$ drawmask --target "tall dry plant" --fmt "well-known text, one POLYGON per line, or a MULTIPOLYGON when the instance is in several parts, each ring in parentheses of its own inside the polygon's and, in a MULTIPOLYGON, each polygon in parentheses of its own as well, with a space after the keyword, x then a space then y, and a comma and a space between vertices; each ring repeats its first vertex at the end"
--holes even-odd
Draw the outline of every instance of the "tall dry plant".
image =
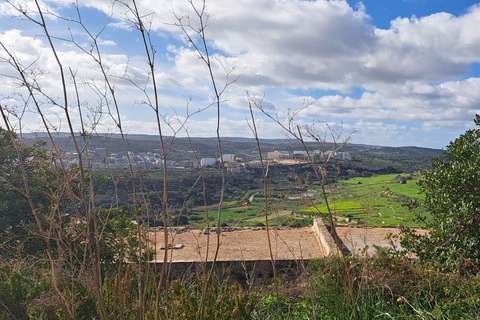
MULTIPOLYGON (((59 39, 52 35, 44 15, 54 14, 45 11, 39 1, 35 1, 35 8, 28 10, 14 2, 6 1, 24 18, 36 26, 48 41, 57 69, 45 71, 54 73, 58 75, 55 79, 61 89, 61 98, 46 89, 51 84, 42 82, 43 71, 39 71, 35 63, 26 66, 15 54, 15 50, 1 43, 4 54, 3 58, 18 74, 12 78, 19 84, 19 94, 25 103, 21 108, 37 114, 41 120, 43 129, 48 135, 52 161, 48 169, 50 174, 54 176, 55 186, 46 191, 50 200, 50 212, 40 212, 30 194, 30 186, 27 175, 20 163, 24 179, 24 196, 28 199, 32 214, 35 218, 40 237, 44 240, 48 257, 50 261, 51 281, 64 311, 68 318, 73 319, 77 318, 75 309, 80 290, 74 288, 83 287, 94 296, 102 319, 110 318, 104 296, 102 262, 102 243, 106 238, 105 230, 109 222, 109 216, 103 214, 95 202, 94 185, 94 177, 96 173, 92 167, 90 143, 101 117, 109 117, 116 126, 123 142, 124 150, 128 165, 128 178, 131 188, 131 206, 136 220, 137 238, 139 244, 145 242, 145 231, 139 218, 140 206, 141 183, 142 177, 134 166, 134 161, 130 155, 127 137, 122 124, 122 118, 115 88, 104 61, 98 42, 101 33, 94 35, 85 26, 81 12, 76 4, 77 18, 69 18, 70 22, 76 24, 90 38, 92 46, 87 50, 75 39, 73 32, 70 39, 59 39), (59 41, 71 43, 97 66, 101 79, 78 81, 77 70, 63 66, 65 58, 60 56, 56 44, 59 41), (45 113, 43 108, 54 106, 62 110, 58 115, 68 128, 69 137, 75 147, 77 168, 68 166, 57 139, 61 128, 53 124, 45 113), (79 86, 90 89, 98 98, 99 103, 97 108, 91 109, 82 106, 79 86), (72 211, 76 225, 64 225, 65 210, 72 211), (79 117, 73 120, 72 106, 77 106, 79 117), (80 123, 81 130, 80 135, 76 134, 75 120, 80 123), (62 285, 65 281, 75 283, 71 287, 62 285), (70 228, 75 228, 73 240, 70 228)), ((148 285, 145 279, 149 279, 150 264, 144 257, 149 251, 148 246, 139 245, 136 259, 138 295, 137 318, 144 319, 146 303, 145 298, 148 285)), ((166 164, 167 152, 163 139, 158 97, 155 89, 153 99, 147 99, 155 114, 157 120, 164 172, 164 180, 163 195, 161 201, 164 226, 168 226, 166 164)), ((144 42, 153 85, 155 87, 155 76, 153 50, 148 41, 148 35, 134 1, 133 8, 123 3, 137 19, 136 24, 144 42)), ((22 118, 10 108, 2 103, 1 110, 5 126, 10 133, 15 129, 12 119, 21 125, 22 118)), ((160 289, 165 278, 167 263, 164 263, 158 285, 160 289)), ((12 135, 11 143, 19 150, 19 145, 12 135)), ((122 209, 117 207, 118 201, 113 201, 111 209, 122 209)))
MULTIPOLYGON (((221 175, 221 179, 220 198, 217 209, 217 219, 216 246, 209 273, 204 282, 204 286, 201 306, 198 316, 199 319, 204 319, 205 313, 205 304, 208 285, 213 275, 221 243, 221 223, 226 181, 226 169, 223 154, 222 142, 220 129, 221 119, 221 107, 225 90, 238 79, 230 77, 233 69, 228 69, 218 60, 212 60, 210 53, 210 49, 207 43, 206 30, 208 25, 209 17, 205 0, 201 1, 198 6, 193 0, 187 0, 194 15, 173 13, 176 19, 174 25, 181 30, 186 40, 195 50, 198 57, 204 64, 209 77, 212 88, 214 94, 213 105, 216 109, 216 133, 218 152, 220 161, 221 175), (224 70, 225 76, 224 82, 220 83, 214 72, 214 63, 218 64, 224 70)), ((207 249, 205 260, 207 262, 209 253, 207 249)), ((209 248, 209 240, 207 240, 207 248, 209 248)))
MULTIPOLYGON (((168 119, 163 114, 157 84, 156 47, 152 40, 150 19, 155 15, 151 12, 142 12, 136 0, 114 1, 114 8, 121 7, 127 14, 126 22, 136 31, 142 44, 147 78, 140 82, 130 76, 129 65, 122 76, 110 74, 108 62, 100 44, 100 38, 111 21, 112 16, 105 20, 105 25, 95 34, 89 29, 78 3, 74 2, 76 16, 67 18, 48 11, 36 0, 33 8, 26 8, 13 1, 5 0, 25 20, 33 25, 46 40, 55 65, 53 70, 43 70, 38 66, 42 63, 41 56, 27 62, 16 56, 15 49, 0 41, 3 62, 7 63, 16 74, 11 79, 19 86, 14 98, 22 104, 16 105, 0 104, 4 125, 11 134, 11 141, 17 151, 18 159, 22 157, 20 141, 13 136, 13 131, 24 132, 22 125, 25 113, 33 113, 39 117, 42 131, 47 134, 51 162, 44 165, 46 191, 50 200, 48 210, 40 209, 31 196, 31 187, 26 170, 19 161, 23 179, 22 195, 27 199, 49 262, 50 282, 68 319, 79 319, 78 306, 83 302, 85 291, 94 299, 101 319, 126 318, 133 313, 137 319, 169 318, 169 286, 168 279, 171 254, 169 247, 170 206, 168 196, 168 170, 167 163, 175 139, 181 132, 189 136, 187 124, 190 118, 204 108, 168 119), (141 214, 156 215, 148 197, 152 188, 140 166, 132 156, 123 116, 120 109, 119 93, 115 83, 119 80, 137 90, 140 97, 137 101, 149 108, 155 120, 162 165, 163 186, 157 193, 163 230, 164 251, 159 276, 150 260, 152 252, 160 252, 156 239, 150 243, 150 231, 142 225, 141 214), (105 120, 114 125, 111 133, 120 135, 124 155, 127 160, 127 171, 122 173, 106 167, 102 175, 114 182, 115 194, 108 209, 100 207, 96 199, 98 173, 93 166, 94 149, 93 140, 101 136, 99 128, 105 120), (113 254, 110 260, 118 262, 118 274, 106 280, 105 263, 105 244, 112 241, 111 229, 114 215, 124 211, 118 191, 120 183, 125 183, 130 190, 129 209, 135 219, 134 236, 137 244, 136 251, 132 255, 113 254), (69 44, 91 65, 95 66, 96 78, 86 78, 82 71, 68 65, 68 59, 59 53, 58 44, 69 44), (133 280, 135 297, 131 310, 114 305, 107 289, 112 287, 128 289, 133 280), (75 31, 61 37, 53 34, 46 15, 68 21, 90 43, 86 46, 75 31), (68 138, 74 146, 76 157, 73 167, 66 161, 65 152, 59 142, 60 132, 68 131, 68 138), (52 106, 58 109, 57 119, 52 119, 45 111, 52 106), (55 74, 54 83, 46 83, 51 79, 46 74, 55 74), (95 97, 96 103, 87 100, 89 94, 95 97), (50 87, 59 87, 59 92, 51 92, 50 87), (166 130, 174 133, 167 140, 166 130), (126 313, 116 314, 111 310, 121 310, 126 313)), ((206 34, 209 18, 205 1, 196 2, 189 0, 190 14, 173 13, 175 20, 174 26, 182 32, 187 43, 193 47, 210 80, 213 104, 207 107, 216 109, 216 135, 221 173, 220 199, 216 211, 216 249, 210 254, 210 233, 207 233, 207 250, 204 262, 214 261, 202 281, 202 298, 195 318, 202 319, 207 317, 205 310, 209 286, 213 277, 221 242, 221 225, 226 183, 226 172, 220 127, 222 106, 226 99, 225 92, 236 80, 230 69, 211 56, 206 34), (217 76, 216 69, 223 71, 222 81, 217 76)), ((297 125, 296 118, 299 112, 289 112, 284 123, 277 115, 269 114, 260 100, 249 97, 253 133, 258 145, 264 182, 265 219, 269 238, 268 203, 268 169, 262 155, 252 106, 272 120, 303 145, 322 189, 329 213, 328 218, 335 234, 335 225, 326 194, 329 156, 325 151, 322 165, 315 162, 306 145, 306 140, 313 140, 323 151, 328 136, 318 134, 314 126, 297 125)), ((207 228, 209 228, 209 210, 206 197, 206 172, 202 167, 196 183, 201 183, 207 228)), ((333 140, 331 155, 347 143, 350 139, 340 140, 341 134, 327 126, 327 132, 333 140)), ((277 294, 278 283, 270 238, 268 240, 277 294)))
MULTIPOLYGON (((88 172, 84 166, 89 160, 82 157, 83 153, 78 144, 74 133, 72 137, 79 159, 79 187, 73 186, 73 181, 55 138, 56 128, 50 122, 42 110, 43 104, 48 104, 58 107, 63 111, 70 133, 74 132, 70 115, 66 75, 44 17, 44 13, 38 1, 35 1, 36 9, 35 15, 11 2, 8 3, 19 11, 25 18, 36 24, 47 39, 59 72, 58 80, 63 93, 63 99, 58 100, 46 92, 39 81, 41 77, 41 72, 22 64, 21 60, 17 58, 13 52, 2 43, 2 47, 6 55, 5 61, 18 73, 16 80, 25 91, 25 108, 33 109, 39 116, 50 141, 52 162, 53 167, 51 171, 58 183, 56 188, 49 195, 52 200, 49 212, 39 212, 29 193, 30 186, 25 172, 23 171, 25 196, 29 201, 32 213, 35 217, 40 234, 45 242, 46 250, 50 263, 52 284, 60 299, 63 308, 69 318, 75 318, 74 302, 69 301, 68 295, 75 297, 76 293, 66 293, 67 289, 60 286, 61 279, 65 269, 65 262, 80 259, 80 268, 74 265, 70 266, 77 275, 69 274, 70 279, 81 278, 88 278, 90 292, 96 297, 102 316, 106 317, 106 310, 103 296, 99 249, 99 238, 100 227, 95 210, 94 197, 92 193, 92 185, 87 178, 88 172), (63 233, 61 220, 64 214, 61 210, 60 204, 64 199, 71 203, 76 219, 86 222, 82 231, 83 237, 83 255, 79 256, 69 244, 63 233), (48 221, 48 228, 43 225, 42 220, 48 221), (52 239, 56 239, 56 247, 52 246, 52 239)), ((7 130, 13 130, 6 108, 2 108, 2 116, 7 130)), ((17 141, 11 139, 12 144, 17 148, 17 141)), ((89 148, 87 144, 83 148, 89 148)))
MULTIPOLYGON (((143 46, 148 78, 141 83, 129 76, 128 65, 123 76, 114 76, 109 71, 109 64, 100 45, 100 38, 111 21, 112 16, 106 19, 104 26, 95 34, 89 29, 77 1, 73 5, 77 16, 66 18, 48 10, 37 0, 32 8, 7 0, 7 4, 18 12, 20 17, 33 25, 48 43, 55 66, 53 70, 43 70, 39 67, 42 57, 26 62, 16 56, 15 49, 0 41, 3 51, 2 58, 16 73, 12 78, 19 86, 13 97, 24 104, 14 106, 2 103, 0 107, 5 127, 12 133, 11 140, 20 155, 20 145, 13 135, 13 131, 23 132, 22 124, 25 113, 33 113, 39 117, 42 131, 47 134, 52 162, 45 167, 54 178, 47 192, 50 200, 49 212, 39 210, 31 195, 28 177, 24 171, 23 195, 29 200, 31 213, 35 217, 40 238, 44 241, 51 271, 51 282, 58 296, 66 316, 71 319, 79 318, 75 311, 84 289, 94 297, 101 319, 109 319, 112 315, 104 287, 105 281, 103 247, 108 238, 112 212, 121 212, 123 208, 118 193, 118 183, 126 183, 130 189, 130 207, 136 222, 135 228, 138 247, 135 257, 130 257, 129 265, 136 265, 136 318, 143 319, 152 309, 154 319, 168 318, 168 303, 162 305, 161 301, 168 301, 168 290, 169 244, 170 209, 168 202, 168 175, 167 162, 172 145, 178 133, 183 132, 188 135, 187 122, 190 117, 204 109, 173 117, 173 121, 164 117, 157 88, 156 49, 151 37, 150 12, 141 12, 136 1, 115 1, 114 6, 123 8, 127 14, 127 21, 138 33, 143 46), (155 215, 147 196, 150 186, 131 153, 115 83, 120 79, 137 90, 142 98, 136 100, 149 107, 154 116, 158 133, 162 165, 163 185, 158 193, 165 248, 159 277, 148 258, 152 251, 159 252, 155 238, 151 247, 148 231, 142 225, 142 210, 155 215), (96 204, 97 172, 94 168, 92 157, 96 156, 91 142, 104 134, 97 133, 103 121, 110 121, 115 127, 113 131, 121 137, 124 155, 127 160, 127 173, 119 173, 112 169, 106 173, 107 178, 115 182, 115 193, 108 211, 96 204), (60 54, 58 47, 62 44, 71 45, 90 65, 95 65, 96 78, 86 78, 84 71, 68 65, 68 59, 60 54), (69 37, 54 35, 45 15, 67 21, 73 26, 69 37), (76 153, 75 165, 71 166, 66 160, 59 138, 65 126, 76 153), (46 113, 46 109, 53 106, 58 109, 57 119, 53 119, 46 113), (97 104, 92 106, 85 92, 96 97, 97 104), (173 134, 168 141, 164 135, 166 126, 173 134), (83 42, 77 32, 89 40, 88 46, 83 42), (60 91, 52 92, 49 88, 59 86, 60 91), (52 83, 48 80, 51 73, 56 75, 52 83), (65 215, 71 216, 70 222, 66 222, 65 215)), ((204 295, 208 292, 207 287, 213 274, 220 244, 220 229, 225 189, 226 170, 224 166, 220 127, 220 114, 224 91, 236 80, 229 80, 231 71, 225 69, 226 81, 221 85, 215 76, 205 34, 208 18, 205 0, 200 7, 189 1, 195 22, 201 28, 194 28, 189 17, 177 15, 175 26, 181 30, 189 43, 195 47, 209 74, 217 116, 216 134, 222 177, 219 205, 217 211, 217 246, 213 255, 213 263, 204 283, 204 295)), ((205 171, 201 168, 199 180, 202 184, 207 224, 209 229, 208 209, 205 193, 205 171)), ((203 302, 197 316, 205 318, 203 302)), ((205 262, 210 260, 208 249, 205 262)))
MULTIPOLYGON (((346 294, 349 298, 351 308, 354 319, 358 319, 353 275, 351 276, 349 263, 343 254, 343 245, 336 231, 336 218, 330 202, 334 195, 333 193, 327 191, 327 185, 331 174, 338 175, 340 168, 334 165, 331 165, 331 161, 340 150, 350 143, 353 132, 346 133, 342 125, 338 130, 328 123, 316 120, 306 124, 299 120, 301 112, 314 103, 313 101, 305 100, 303 105, 297 110, 288 109, 286 113, 282 115, 270 112, 264 105, 263 97, 254 97, 247 93, 247 97, 250 105, 250 111, 253 105, 259 112, 267 117, 282 129, 287 137, 295 140, 300 143, 306 155, 306 159, 321 187, 323 199, 327 212, 322 212, 312 200, 310 205, 315 208, 319 216, 326 214, 330 229, 331 234, 335 242, 337 252, 342 258, 343 264, 346 271, 348 288, 346 294), (320 153, 320 159, 316 160, 307 144, 308 142, 313 143, 315 147, 320 153)), ((315 305, 313 294, 310 289, 312 305, 315 305)), ((315 307, 312 315, 316 317, 315 307)), ((252 120, 254 116, 252 112, 252 120)))

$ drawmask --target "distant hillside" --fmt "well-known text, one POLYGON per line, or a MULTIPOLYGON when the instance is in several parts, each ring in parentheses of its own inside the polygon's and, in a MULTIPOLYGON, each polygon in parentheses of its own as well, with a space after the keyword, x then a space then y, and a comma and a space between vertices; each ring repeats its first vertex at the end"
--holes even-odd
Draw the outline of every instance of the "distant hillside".
MULTIPOLYGON (((374 172, 380 171, 388 173, 401 172, 408 172, 427 168, 431 162, 431 158, 442 157, 442 151, 438 149, 433 149, 410 146, 404 147, 389 147, 354 144, 346 145, 342 150, 351 154, 351 160, 342 163, 342 167, 353 169, 366 170, 374 172)), ((194 159, 195 153, 198 158, 211 157, 219 157, 216 138, 179 138, 165 137, 164 142, 168 152, 168 159, 177 161, 194 159)), ((225 137, 221 139, 223 152, 234 154, 246 161, 260 158, 256 142, 254 138, 225 137)), ((100 150, 104 152, 120 154, 124 153, 124 147, 120 134, 107 135, 94 135, 87 137, 90 150, 100 150)), ((128 150, 134 152, 160 152, 159 136, 132 134, 127 136, 128 150)), ((262 154, 266 157, 267 152, 276 150, 287 151, 303 150, 302 145, 297 141, 290 139, 261 139, 262 154)), ((70 136, 66 132, 56 135, 57 144, 66 152, 75 152, 74 145, 70 136)), ((43 140, 49 145, 49 140, 45 134, 25 134, 24 137, 27 143, 31 144, 35 139, 39 138, 43 140)), ((321 149, 314 142, 307 142, 307 146, 311 151, 321 149)), ((84 137, 78 136, 77 140, 83 148, 84 137)), ((331 149, 331 144, 325 144, 324 151, 331 149)))

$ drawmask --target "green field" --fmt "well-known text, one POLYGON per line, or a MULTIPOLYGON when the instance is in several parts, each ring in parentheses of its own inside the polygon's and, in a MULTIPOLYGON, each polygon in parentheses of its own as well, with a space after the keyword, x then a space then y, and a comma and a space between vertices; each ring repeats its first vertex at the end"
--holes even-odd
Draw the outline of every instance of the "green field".
MULTIPOLYGON (((421 193, 417 182, 419 176, 411 175, 400 175, 392 174, 390 175, 381 175, 368 178, 356 178, 339 182, 336 191, 330 196, 331 208, 334 214, 340 218, 354 222, 371 226, 397 226, 401 225, 412 226, 419 226, 419 224, 415 219, 415 213, 410 210, 408 206, 409 203, 419 203, 424 197, 421 193)), ((424 214, 421 207, 414 209, 419 213, 424 214)), ((327 212, 325 205, 320 207, 321 212, 327 212)))
MULTIPOLYGON (((221 220, 220 224, 226 224, 229 226, 256 226, 265 225, 265 208, 264 197, 257 192, 252 201, 247 203, 240 201, 236 203, 230 201, 224 205, 221 214, 221 220)), ((293 212, 300 211, 305 202, 298 200, 288 200, 288 198, 281 198, 272 196, 268 200, 268 212, 269 222, 276 225, 286 223, 285 215, 291 219, 300 220, 304 219, 292 215, 293 212)), ((198 208, 199 209, 190 211, 189 216, 195 215, 203 219, 192 223, 193 226, 205 226, 205 211, 198 208)), ((217 225, 217 207, 212 205, 209 209, 209 215, 211 218, 211 225, 217 225)), ((305 218, 311 221, 310 217, 305 218)), ((301 221, 298 223, 303 224, 301 221)))
MULTIPOLYGON (((419 177, 415 175, 403 175, 391 174, 389 175, 380 175, 367 178, 356 178, 338 181, 335 185, 330 186, 328 197, 331 210, 339 224, 346 224, 376 226, 421 226, 415 219, 415 212, 409 209, 408 203, 419 203, 423 198, 417 182, 419 177)), ((273 225, 283 224, 292 225, 304 225, 311 222, 313 216, 326 216, 328 212, 321 191, 318 186, 306 191, 295 191, 293 187, 288 193, 276 194, 268 199, 269 222, 273 225)), ((232 226, 253 226, 265 224, 264 198, 260 190, 251 190, 248 196, 255 195, 250 201, 245 202, 245 197, 237 202, 233 201, 224 204, 222 211, 220 224, 232 226)), ((189 212, 189 216, 195 216, 201 219, 189 223, 195 226, 205 226, 205 212, 199 208, 189 212)), ((217 208, 213 205, 209 210, 211 225, 217 225, 217 208)), ((418 206, 414 211, 423 214, 421 206, 418 206)))

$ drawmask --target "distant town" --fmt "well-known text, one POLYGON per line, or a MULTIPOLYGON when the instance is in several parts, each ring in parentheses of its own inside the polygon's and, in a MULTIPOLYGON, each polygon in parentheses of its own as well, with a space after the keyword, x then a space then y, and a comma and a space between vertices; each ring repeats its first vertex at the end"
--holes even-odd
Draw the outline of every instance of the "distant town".
MULTIPOLYGON (((134 152, 130 151, 126 154, 110 153, 104 148, 96 148, 96 150, 88 153, 89 158, 92 168, 99 169, 124 169, 128 168, 130 163, 140 168, 150 169, 163 168, 163 163, 161 154, 156 152, 134 152)), ((223 154, 222 158, 206 157, 195 160, 183 160, 179 161, 167 160, 166 163, 167 167, 174 168, 196 169, 202 167, 214 167, 218 166, 223 162, 228 172, 239 173, 250 168, 259 168, 261 164, 260 159, 245 161, 240 157, 236 157, 235 154, 223 154)), ((300 165, 309 163, 307 151, 273 151, 267 153, 265 161, 268 161, 269 165, 300 165)), ((327 160, 333 159, 342 160, 351 160, 351 156, 350 152, 338 152, 314 150, 310 155, 315 163, 321 163, 327 160)), ((74 152, 68 151, 62 154, 67 165, 78 164, 78 154, 74 152)))

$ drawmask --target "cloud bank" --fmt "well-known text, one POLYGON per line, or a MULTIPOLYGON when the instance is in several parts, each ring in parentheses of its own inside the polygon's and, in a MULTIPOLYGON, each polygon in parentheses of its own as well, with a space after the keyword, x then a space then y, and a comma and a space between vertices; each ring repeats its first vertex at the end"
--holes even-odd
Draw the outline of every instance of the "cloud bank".
MULTIPOLYGON (((248 135, 245 112, 248 107, 246 94, 265 96, 271 110, 281 115, 287 108, 299 108, 305 98, 315 102, 299 114, 303 122, 316 119, 345 124, 358 131, 353 142, 379 144, 442 147, 467 128, 472 127, 474 115, 480 112, 480 34, 476 30, 480 24, 480 5, 474 5, 458 16, 443 12, 421 17, 400 17, 391 21, 389 30, 374 26, 366 8, 361 4, 353 8, 345 1, 244 0, 234 1, 210 0, 205 3, 209 18, 206 33, 214 74, 220 87, 226 82, 236 80, 224 91, 221 115, 225 123, 221 128, 224 135, 248 135)), ((208 71, 195 50, 175 24, 180 21, 198 27, 194 10, 184 1, 164 1, 142 0, 137 3, 149 26, 156 49, 158 90, 166 114, 187 117, 189 112, 204 108, 213 102, 213 94, 208 71)), ((151 92, 150 75, 138 36, 129 20, 128 7, 106 1, 79 1, 81 12, 107 19, 111 15, 111 23, 98 38, 107 72, 118 89, 122 113, 132 121, 132 130, 151 131, 149 125, 142 126, 141 122, 149 123, 148 107, 142 105, 142 94, 151 92), (133 90, 129 81, 134 82, 144 91, 133 90)), ((45 38, 37 36, 32 26, 11 18, 12 10, 5 8, 1 21, 16 21, 0 29, 1 42, 26 64, 41 61, 42 77, 52 78, 46 88, 52 92, 58 89, 56 66, 45 38)), ((66 65, 73 66, 85 83, 100 83, 101 79, 94 61, 70 42, 57 40, 59 53, 66 65)), ((211 107, 192 117, 189 127, 190 135, 214 136, 216 109, 211 107)), ((13 71, 7 62, 0 65, 2 96, 11 98, 13 71)), ((72 8, 67 0, 45 1, 45 7, 60 15, 72 14, 72 8)), ((67 24, 50 15, 48 21, 60 38, 68 39, 67 24)), ((71 36, 87 51, 91 40, 76 26, 71 36)), ((267 137, 278 137, 279 129, 273 129, 271 123, 262 119, 262 133, 267 137)), ((86 100, 95 101, 95 94, 85 89, 86 100)), ((100 29, 101 19, 89 22, 90 27, 100 29)), ((5 53, 0 53, 5 62, 9 60, 5 53)), ((192 33, 193 40, 198 41, 198 36, 192 33)), ((194 1, 199 9, 202 2, 194 1)))

